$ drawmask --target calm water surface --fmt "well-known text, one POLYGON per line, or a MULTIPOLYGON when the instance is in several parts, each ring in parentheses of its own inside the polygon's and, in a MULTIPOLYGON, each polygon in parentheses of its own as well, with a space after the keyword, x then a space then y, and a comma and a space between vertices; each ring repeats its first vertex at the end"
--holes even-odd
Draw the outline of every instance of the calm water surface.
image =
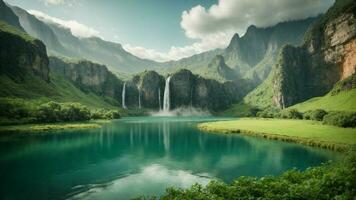
POLYGON ((168 186, 187 187, 196 182, 205 184, 212 179, 218 179, 229 183, 235 178, 241 176, 254 176, 277 175, 289 169, 294 168, 303 170, 311 166, 319 165, 323 162, 337 159, 341 156, 334 152, 306 147, 299 145, 237 135, 207 134, 196 129, 196 122, 222 119, 210 117, 136 117, 118 120, 106 125, 99 129, 60 131, 48 133, 30 133, 0 137, 0 199, 127 199, 143 195, 160 195, 168 186))

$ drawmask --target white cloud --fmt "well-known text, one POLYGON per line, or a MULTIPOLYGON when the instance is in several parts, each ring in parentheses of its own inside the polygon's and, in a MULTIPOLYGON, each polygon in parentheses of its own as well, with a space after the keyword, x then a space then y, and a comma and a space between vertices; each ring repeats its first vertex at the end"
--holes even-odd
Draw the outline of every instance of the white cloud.
POLYGON ((160 61, 175 60, 213 49, 218 48, 225 48, 229 43, 234 33, 244 34, 249 25, 254 25, 258 27, 265 27, 272 26, 280 22, 292 20, 304 19, 309 17, 316 16, 324 12, 333 4, 334 0, 246 0, 220 0, 209 8, 198 5, 182 13, 182 18, 180 24, 184 31, 186 36, 198 40, 191 45, 180 47, 173 47, 166 53, 159 52, 141 47, 133 47, 130 45, 125 45, 125 49, 133 54, 143 58, 147 58, 160 61))
POLYGON ((264 27, 271 26, 283 21, 295 20, 300 19, 304 19, 308 17, 315 16, 326 11, 332 4, 334 0, 268 0, 219 0, 218 4, 212 5, 208 10, 200 5, 191 8, 189 11, 184 11, 182 15, 181 27, 185 30, 186 37, 200 39, 216 34, 231 32, 237 32, 242 35, 249 25, 254 25, 258 27, 264 27))
POLYGON ((52 5, 62 5, 73 6, 76 2, 76 0, 38 0, 42 2, 47 6, 52 5))
POLYGON ((100 32, 96 30, 93 28, 89 27, 74 20, 64 20, 50 16, 42 12, 34 10, 29 10, 28 12, 43 21, 50 23, 54 23, 64 27, 70 29, 73 35, 79 37, 92 37, 94 36, 99 37, 100 32))
POLYGON ((138 57, 143 58, 154 60, 159 62, 163 62, 173 60, 179 60, 179 59, 191 56, 195 54, 202 53, 202 52, 218 48, 226 47, 227 43, 224 42, 226 41, 221 39, 226 37, 221 35, 220 40, 219 37, 213 38, 208 38, 199 42, 196 42, 191 45, 184 46, 182 47, 178 47, 172 46, 168 52, 160 52, 152 49, 148 49, 143 47, 138 46, 134 46, 130 44, 126 44, 122 47, 127 51, 138 57))

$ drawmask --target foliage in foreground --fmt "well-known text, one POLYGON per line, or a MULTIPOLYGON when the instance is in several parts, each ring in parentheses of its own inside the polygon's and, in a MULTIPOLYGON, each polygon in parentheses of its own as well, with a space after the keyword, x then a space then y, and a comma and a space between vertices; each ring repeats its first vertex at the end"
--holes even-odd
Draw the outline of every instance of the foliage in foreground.
POLYGON ((233 183, 229 184, 218 181, 212 181, 206 186, 196 184, 187 189, 168 188, 164 194, 160 197, 142 197, 137 199, 185 200, 221 200, 226 199, 230 200, 239 199, 294 199, 302 200, 305 199, 353 199, 356 195, 356 149, 355 146, 340 163, 330 163, 317 167, 310 168, 303 172, 294 169, 288 171, 277 177, 272 176, 268 176, 260 178, 250 177, 243 177, 237 178, 233 183))
POLYGON ((60 103, 52 101, 40 105, 26 104, 21 103, 14 101, 16 102, 4 102, 0 103, 0 125, 20 124, 31 123, 46 123, 65 122, 86 121, 92 119, 115 119, 120 118, 119 111, 115 110, 95 109, 97 110, 90 109, 82 104, 76 103, 60 103))

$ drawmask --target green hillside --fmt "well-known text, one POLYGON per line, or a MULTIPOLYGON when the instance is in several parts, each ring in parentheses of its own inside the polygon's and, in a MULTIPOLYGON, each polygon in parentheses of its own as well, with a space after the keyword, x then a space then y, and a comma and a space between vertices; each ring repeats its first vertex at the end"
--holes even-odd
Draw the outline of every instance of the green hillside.
POLYGON ((322 97, 316 97, 295 105, 289 108, 294 108, 300 110, 298 111, 303 111, 319 109, 323 109, 327 111, 356 111, 356 73, 346 79, 337 83, 331 91, 326 95, 322 97))
POLYGON ((326 96, 320 97, 316 97, 302 103, 297 104, 288 108, 294 108, 298 110, 303 112, 305 111, 319 109, 323 109, 327 111, 356 111, 356 89, 353 89, 349 91, 343 91, 336 95, 327 94, 326 96))

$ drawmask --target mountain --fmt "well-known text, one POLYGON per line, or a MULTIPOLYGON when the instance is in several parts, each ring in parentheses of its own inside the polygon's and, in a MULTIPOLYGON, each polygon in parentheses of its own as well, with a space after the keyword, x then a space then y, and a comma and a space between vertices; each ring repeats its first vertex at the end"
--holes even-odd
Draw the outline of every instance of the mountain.
POLYGON ((296 47, 289 45, 285 46, 281 51, 279 56, 279 60, 269 78, 261 85, 245 97, 245 101, 250 104, 261 107, 274 106, 284 108, 317 96, 322 96, 329 92, 333 87, 335 83, 348 77, 355 73, 356 67, 356 62, 355 58, 356 52, 356 26, 355 13, 356 3, 351 0, 338 0, 311 28, 307 33, 305 37, 305 41, 302 46, 296 47))
POLYGON ((47 47, 48 51, 51 55, 60 56, 75 59, 85 59, 106 65, 111 71, 118 73, 135 73, 143 71, 146 69, 157 69, 160 63, 153 61, 139 58, 124 50, 120 44, 112 42, 106 41, 98 37, 82 38, 73 35, 69 29, 45 19, 31 15, 26 11, 18 7, 11 7, 20 20, 21 24, 27 33, 34 37, 39 39, 44 42, 47 47))
POLYGON ((232 81, 234 80, 238 80, 239 76, 239 74, 228 66, 226 64, 223 56, 219 55, 216 55, 212 60, 208 65, 208 66, 204 72, 202 72, 202 76, 224 82, 224 81, 228 80, 232 81))
POLYGON ((0 0, 0 20, 10 25, 11 25, 20 30, 24 30, 23 29, 20 24, 18 18, 11 10, 6 4, 3 0, 0 0))
POLYGON ((105 100, 91 92, 84 92, 62 76, 59 75, 51 71, 49 65, 49 60, 47 56, 45 45, 40 41, 32 37, 13 26, 0 22, 0 94, 0 101, 9 101, 16 102, 19 100, 36 104, 43 102, 47 102, 51 100, 63 102, 79 102, 90 107, 113 108, 112 104, 106 102, 105 100))
POLYGON ((35 17, 19 7, 11 6, 12 11, 15 13, 19 20, 21 27, 23 27, 26 32, 33 37, 36 38, 40 39, 46 46, 47 50, 50 54, 66 54, 66 52, 64 48, 50 27, 49 27, 43 22, 39 20, 35 17))
POLYGON ((226 49, 218 49, 206 52, 176 61, 172 61, 163 63, 167 71, 171 72, 181 68, 189 69, 193 72, 209 78, 214 76, 220 72, 209 69, 209 64, 213 62, 217 55, 221 55, 224 59, 224 63, 235 72, 232 74, 239 74, 239 77, 244 77, 255 81, 259 83, 266 78, 269 74, 273 65, 276 61, 279 50, 286 44, 298 45, 302 44, 304 34, 310 25, 314 22, 316 18, 308 18, 308 19, 292 21, 280 23, 274 26, 265 28, 261 28, 251 25, 247 30, 245 34, 241 37, 236 33, 232 38, 230 43, 226 49))

